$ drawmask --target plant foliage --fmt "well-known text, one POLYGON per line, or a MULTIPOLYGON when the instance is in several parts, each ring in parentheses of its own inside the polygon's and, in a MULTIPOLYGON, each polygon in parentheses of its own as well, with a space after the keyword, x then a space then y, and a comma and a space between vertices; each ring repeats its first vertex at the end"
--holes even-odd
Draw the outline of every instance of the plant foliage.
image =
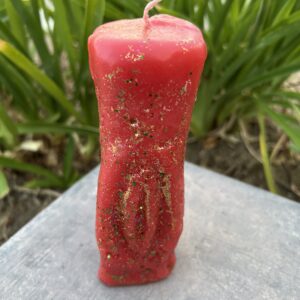
MULTIPOLYGON (((3 149, 12 149, 17 146, 23 136, 27 134, 65 134, 67 138, 62 175, 5 157, 0 158, 0 166, 35 173, 38 179, 31 186, 45 186, 68 187, 77 177, 72 168, 72 160, 76 146, 71 135, 79 135, 84 142, 84 147, 80 150, 85 157, 92 155, 97 148, 98 130, 96 102, 93 86, 88 70, 87 39, 96 26, 104 22, 125 18, 141 17, 146 1, 142 0, 8 0, 0 0, 0 87, 1 91, 0 114, 0 142, 3 149)), ((300 129, 299 125, 300 99, 299 93, 282 90, 282 85, 292 74, 300 70, 300 0, 275 1, 271 0, 164 0, 157 8, 157 12, 170 14, 189 20, 202 29, 209 53, 192 119, 191 132, 197 137, 203 137, 211 130, 223 125, 230 119, 243 120, 258 118, 262 126, 264 118, 269 118, 288 135, 295 151, 300 151, 300 129)), ((3 173, 0 173, 2 185, 4 185, 3 173)), ((260 141, 267 143, 262 135, 260 141)), ((263 151, 263 157, 267 156, 267 151, 263 151)))

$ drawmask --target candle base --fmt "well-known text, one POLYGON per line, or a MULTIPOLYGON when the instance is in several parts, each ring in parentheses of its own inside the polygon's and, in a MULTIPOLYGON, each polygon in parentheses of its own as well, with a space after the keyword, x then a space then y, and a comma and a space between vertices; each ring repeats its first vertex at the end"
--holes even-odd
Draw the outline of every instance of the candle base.
POLYGON ((98 277, 100 281, 109 286, 139 285, 159 281, 164 279, 168 277, 172 271, 176 262, 176 257, 173 253, 166 261, 167 262, 162 263, 155 268, 150 266, 146 268, 142 265, 133 268, 129 271, 124 274, 120 275, 116 274, 112 274, 108 268, 100 267, 98 273, 98 277))

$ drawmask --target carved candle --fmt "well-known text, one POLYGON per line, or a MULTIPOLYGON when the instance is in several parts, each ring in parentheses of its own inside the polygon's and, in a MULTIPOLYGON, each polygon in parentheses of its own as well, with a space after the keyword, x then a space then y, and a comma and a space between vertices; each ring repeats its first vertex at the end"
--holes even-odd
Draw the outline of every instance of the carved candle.
POLYGON ((202 70, 206 57, 206 47, 200 30, 189 22, 167 15, 159 15, 149 18, 147 13, 158 1, 153 1, 146 7, 143 19, 125 20, 108 23, 98 27, 88 40, 90 68, 95 85, 99 107, 101 154, 101 168, 99 176, 96 219, 96 235, 101 257, 99 277, 107 285, 121 285, 140 284, 160 280, 169 275, 175 263, 174 251, 181 233, 183 225, 184 195, 184 162, 185 146, 190 120, 202 70))

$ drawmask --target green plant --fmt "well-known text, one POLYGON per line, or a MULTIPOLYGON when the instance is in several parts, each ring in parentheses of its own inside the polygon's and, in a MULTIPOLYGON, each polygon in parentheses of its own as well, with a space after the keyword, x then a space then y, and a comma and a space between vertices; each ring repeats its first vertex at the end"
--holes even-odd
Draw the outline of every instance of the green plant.
MULTIPOLYGON (((220 127, 233 118, 246 121, 251 118, 269 118, 288 135, 291 141, 291 148, 295 151, 300 151, 300 124, 299 119, 300 97, 299 93, 283 91, 282 85, 292 74, 300 70, 300 30, 300 0, 279 1, 267 0, 253 0, 249 1, 235 0, 188 0, 164 0, 157 8, 159 12, 169 14, 190 20, 202 29, 208 48, 208 57, 192 118, 191 131, 195 136, 201 138, 207 134, 213 129, 220 127)), ((265 130, 260 126, 260 138, 261 152, 266 178, 270 190, 275 192, 276 188, 269 163, 265 130)), ((112 1, 116 7, 121 5, 125 8, 123 1, 112 1)), ((131 10, 131 14, 135 14, 135 10, 131 10)), ((260 120, 259 125, 264 123, 260 120)))
MULTIPOLYGON (((82 155, 88 158, 95 152, 98 137, 96 102, 92 82, 89 75, 86 44, 88 35, 101 23, 122 18, 141 17, 146 1, 142 0, 31 0, 0 0, 0 89, 12 97, 0 102, 0 143, 4 149, 13 149, 26 134, 52 134, 65 135, 70 139, 74 135, 80 136, 83 144, 82 155)), ((251 118, 269 118, 287 134, 291 141, 293 151, 300 151, 300 128, 299 123, 300 97, 298 93, 283 90, 282 85, 292 73, 300 70, 300 30, 300 0, 275 1, 271 0, 163 0, 157 9, 160 13, 166 13, 187 19, 201 28, 208 46, 208 57, 192 119, 191 132, 197 137, 203 137, 213 129, 221 127, 231 119, 246 121, 251 118)), ((32 171, 39 176, 31 186, 69 186, 78 177, 75 173, 71 176, 72 165, 70 161, 70 155, 65 155, 69 168, 51 173, 56 179, 47 173, 37 171, 22 162, 6 158, 0 158, 0 166, 26 171, 32 171)), ((263 160, 267 178, 273 178, 269 166, 265 129, 261 127, 260 138, 263 160)), ((74 153, 76 145, 67 141, 65 153, 74 153)), ((272 187, 272 179, 268 179, 270 189, 274 191, 272 187)))
POLYGON ((0 142, 5 149, 12 149, 17 146, 24 134, 51 134, 55 133, 68 135, 70 141, 66 143, 62 174, 58 176, 59 170, 53 172, 8 157, 0 157, 0 166, 32 173, 39 178, 27 184, 31 186, 48 186, 64 188, 72 184, 78 177, 72 167, 72 158, 76 147, 71 134, 81 135, 83 146, 82 155, 88 158, 94 153, 98 135, 98 120, 94 91, 92 81, 89 75, 87 51, 87 38, 97 25, 102 23, 105 9, 105 0, 89 0, 85 1, 75 0, 55 0, 51 1, 39 0, 26 1, 20 0, 1 0, 0 5, 0 69, 0 85, 6 93, 12 96, 9 102, 1 100, 0 107, 0 142))
POLYGON ((9 187, 5 176, 4 175, 4 174, 1 170, 0 173, 0 199, 6 196, 9 192, 9 187))

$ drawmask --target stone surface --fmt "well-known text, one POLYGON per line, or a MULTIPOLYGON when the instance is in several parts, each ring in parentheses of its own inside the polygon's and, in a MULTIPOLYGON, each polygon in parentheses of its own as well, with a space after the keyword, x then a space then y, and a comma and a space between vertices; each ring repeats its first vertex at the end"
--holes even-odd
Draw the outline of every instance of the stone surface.
POLYGON ((230 299, 268 299, 272 300, 281 299, 300 299, 300 205, 245 184, 190 164, 186 164, 185 173, 186 184, 185 193, 185 222, 184 231, 177 249, 177 264, 172 274, 167 280, 142 286, 111 288, 105 286, 99 282, 96 276, 99 262, 99 257, 94 236, 94 223, 97 171, 95 170, 74 186, 21 230, 0 248, 0 300, 31 299, 60 299, 64 300, 89 299, 139 300, 144 299, 187 299, 211 299, 215 300, 230 299))

